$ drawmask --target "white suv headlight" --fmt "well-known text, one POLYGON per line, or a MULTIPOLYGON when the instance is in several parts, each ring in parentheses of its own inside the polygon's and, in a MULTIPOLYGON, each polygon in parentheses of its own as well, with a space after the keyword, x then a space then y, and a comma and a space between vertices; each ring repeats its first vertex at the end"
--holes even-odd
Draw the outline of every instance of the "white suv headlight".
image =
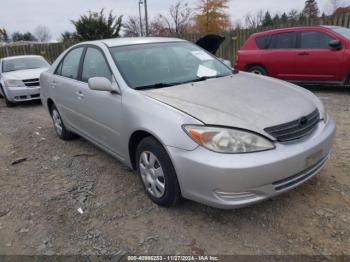
POLYGON ((223 128, 219 127, 201 126, 186 125, 184 128, 187 134, 196 142, 200 145, 212 151, 220 153, 228 153, 232 154, 237 153, 243 153, 256 152, 270 150, 275 148, 274 144, 270 141, 262 136, 246 131, 235 129, 223 128))
POLYGON ((25 86, 23 82, 24 81, 18 80, 5 80, 5 85, 8 87, 21 87, 25 86))

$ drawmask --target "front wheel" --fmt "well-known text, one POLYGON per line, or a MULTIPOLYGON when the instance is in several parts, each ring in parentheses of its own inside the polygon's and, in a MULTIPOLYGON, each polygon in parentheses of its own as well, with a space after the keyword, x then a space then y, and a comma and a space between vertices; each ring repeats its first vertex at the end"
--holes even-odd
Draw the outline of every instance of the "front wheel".
POLYGON ((260 66, 253 66, 251 67, 247 70, 247 71, 254 74, 267 76, 267 71, 265 70, 266 69, 260 66))
POLYGON ((174 206, 181 201, 181 193, 175 170, 168 154, 161 144, 153 138, 147 137, 141 141, 136 151, 137 170, 147 194, 153 202, 161 206, 168 207, 174 206))
POLYGON ((16 103, 12 102, 8 100, 2 86, 0 84, 1 91, 3 95, 0 94, 0 96, 2 96, 5 100, 6 106, 8 107, 12 107, 16 106, 16 103))

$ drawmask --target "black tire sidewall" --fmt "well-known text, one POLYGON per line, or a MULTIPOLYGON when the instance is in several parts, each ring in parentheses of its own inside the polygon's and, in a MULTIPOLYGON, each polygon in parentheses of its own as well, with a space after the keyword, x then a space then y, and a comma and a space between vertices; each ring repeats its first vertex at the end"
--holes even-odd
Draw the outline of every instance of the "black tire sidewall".
POLYGON ((162 145, 158 141, 151 137, 145 137, 140 143, 137 148, 136 153, 136 166, 138 175, 145 190, 147 194, 153 202, 161 206, 170 207, 176 205, 181 199, 181 193, 175 170, 170 158, 168 154, 162 145), (164 175, 165 179, 165 193, 161 198, 157 198, 153 196, 147 191, 142 179, 139 166, 140 158, 141 154, 146 151, 148 151, 154 154, 158 159, 163 170, 164 175))
POLYGON ((55 133, 63 140, 70 140, 74 138, 74 134, 66 129, 66 128, 63 122, 61 115, 58 110, 56 106, 53 104, 50 109, 50 112, 53 123, 53 125, 55 124, 53 118, 53 111, 55 110, 58 114, 61 120, 62 126, 62 132, 63 133, 59 134, 54 125, 55 133))
POLYGON ((16 106, 16 103, 12 102, 7 99, 6 95, 2 86, 0 85, 1 90, 3 94, 3 97, 5 101, 7 107, 12 107, 16 106))
POLYGON ((249 68, 248 72, 251 72, 252 74, 252 71, 260 71, 261 73, 261 75, 266 76, 267 76, 267 72, 263 67, 259 66, 254 66, 250 68, 249 68))

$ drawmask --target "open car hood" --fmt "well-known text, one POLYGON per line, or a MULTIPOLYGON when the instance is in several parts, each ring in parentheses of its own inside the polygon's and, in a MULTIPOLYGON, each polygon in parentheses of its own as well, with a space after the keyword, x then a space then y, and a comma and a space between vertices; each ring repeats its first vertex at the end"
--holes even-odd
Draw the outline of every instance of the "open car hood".
POLYGON ((223 42, 224 42, 225 39, 226 38, 221 36, 213 34, 209 34, 199 39, 196 43, 199 46, 211 53, 215 55, 217 51, 220 47, 223 42))

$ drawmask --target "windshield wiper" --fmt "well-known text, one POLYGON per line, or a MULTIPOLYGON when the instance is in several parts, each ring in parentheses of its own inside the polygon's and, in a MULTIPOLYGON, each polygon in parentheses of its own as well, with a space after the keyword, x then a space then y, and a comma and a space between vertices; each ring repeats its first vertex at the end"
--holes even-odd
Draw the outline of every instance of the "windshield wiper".
POLYGON ((180 83, 157 83, 149 85, 135 87, 135 88, 133 89, 138 90, 155 89, 160 88, 173 86, 178 84, 180 83))
POLYGON ((229 74, 220 74, 222 75, 210 76, 205 76, 199 77, 195 79, 190 80, 181 82, 167 83, 157 83, 149 85, 135 87, 134 89, 137 90, 156 89, 159 88, 175 86, 176 85, 180 85, 195 82, 199 82, 204 81, 209 79, 218 78, 229 76, 231 75, 229 74))
POLYGON ((194 82, 198 82, 205 81, 209 79, 218 78, 229 76, 231 75, 229 74, 220 74, 222 75, 210 76, 205 76, 199 77, 195 79, 188 81, 185 82, 187 83, 194 82))

